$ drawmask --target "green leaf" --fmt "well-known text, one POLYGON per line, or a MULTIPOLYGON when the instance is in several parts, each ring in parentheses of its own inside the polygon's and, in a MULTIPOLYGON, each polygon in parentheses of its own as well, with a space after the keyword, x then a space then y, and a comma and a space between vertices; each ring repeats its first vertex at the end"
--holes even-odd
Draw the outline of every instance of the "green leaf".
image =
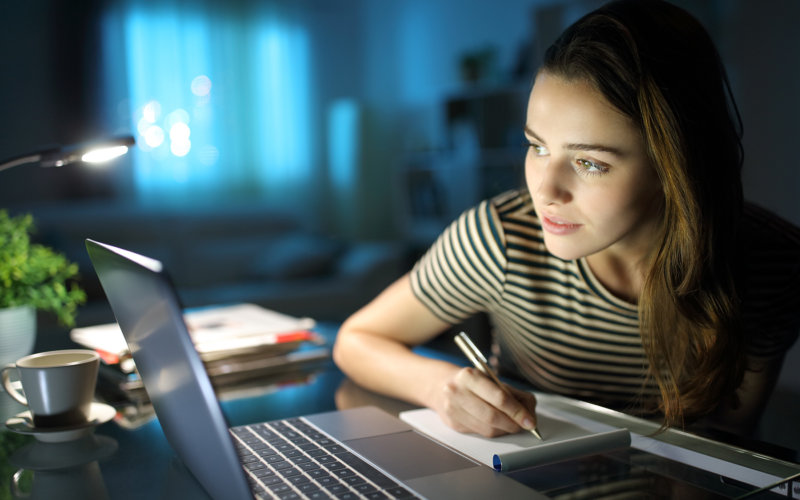
POLYGON ((74 327, 78 306, 86 302, 86 295, 76 282, 79 269, 78 265, 69 261, 64 255, 46 246, 31 243, 30 235, 34 228, 33 217, 29 214, 10 217, 6 210, 0 210, 0 308, 29 305, 37 309, 54 313, 63 326, 74 327))

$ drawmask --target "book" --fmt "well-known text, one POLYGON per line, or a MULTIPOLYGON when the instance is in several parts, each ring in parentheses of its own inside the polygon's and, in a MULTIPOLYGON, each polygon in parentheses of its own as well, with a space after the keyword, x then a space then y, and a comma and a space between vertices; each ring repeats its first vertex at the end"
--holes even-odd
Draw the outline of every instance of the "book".
MULTIPOLYGON (((316 324, 311 318, 296 318, 249 303, 186 310, 184 319, 194 344, 216 389, 255 379, 264 380, 291 372, 302 372, 330 359, 330 350, 321 335, 311 330, 316 324)), ((123 334, 116 323, 74 328, 69 334, 73 341, 98 352, 102 360, 98 383, 103 388, 123 394, 127 399, 141 401, 148 400, 123 334)))
MULTIPOLYGON (((316 323, 310 318, 297 318, 260 307, 253 304, 237 304, 187 310, 184 316, 190 335, 203 362, 210 362, 235 356, 258 353, 262 356, 284 354, 296 349, 303 342, 323 343, 320 337, 311 330, 316 323)), ((98 352, 106 364, 121 364, 122 371, 132 371, 133 367, 127 344, 118 325, 113 323, 71 329, 70 338, 75 342, 98 352)))
POLYGON ((422 433, 474 460, 502 472, 507 472, 572 458, 610 451, 615 449, 630 447, 631 437, 629 429, 612 429, 600 431, 592 431, 541 410, 537 410, 537 426, 543 437, 541 441, 527 431, 493 438, 488 438, 472 433, 461 433, 446 425, 432 409, 423 408, 401 412, 400 418, 422 433))

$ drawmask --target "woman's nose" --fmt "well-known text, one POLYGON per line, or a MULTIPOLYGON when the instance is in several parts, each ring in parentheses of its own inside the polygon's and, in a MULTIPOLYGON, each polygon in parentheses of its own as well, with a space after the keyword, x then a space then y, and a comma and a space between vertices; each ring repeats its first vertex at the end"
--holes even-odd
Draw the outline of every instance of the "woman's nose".
POLYGON ((562 204, 571 200, 571 192, 568 185, 567 169, 564 164, 554 157, 534 159, 534 168, 527 169, 529 173, 529 177, 528 181, 532 196, 541 203, 548 204, 562 204))

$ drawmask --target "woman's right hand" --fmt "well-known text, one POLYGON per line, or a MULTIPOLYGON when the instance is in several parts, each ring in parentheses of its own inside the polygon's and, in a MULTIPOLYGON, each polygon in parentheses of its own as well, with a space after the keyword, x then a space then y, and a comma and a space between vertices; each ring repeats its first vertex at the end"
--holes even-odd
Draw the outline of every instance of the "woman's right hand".
POLYGON ((486 436, 496 436, 531 428, 535 422, 534 412, 536 401, 532 394, 509 388, 514 396, 509 396, 489 379, 473 368, 462 368, 446 361, 421 356, 411 350, 411 346, 423 344, 451 326, 438 318, 416 298, 407 275, 393 284, 372 301, 348 319, 341 327, 333 351, 334 360, 351 380, 370 391, 434 409, 448 425, 461 432, 473 432, 486 436))
POLYGON ((536 400, 533 394, 505 385, 512 395, 507 394, 491 380, 474 368, 467 367, 459 369, 451 378, 444 381, 440 390, 431 405, 447 425, 460 432, 472 432, 487 437, 493 437, 533 429, 535 425, 535 414, 536 400))

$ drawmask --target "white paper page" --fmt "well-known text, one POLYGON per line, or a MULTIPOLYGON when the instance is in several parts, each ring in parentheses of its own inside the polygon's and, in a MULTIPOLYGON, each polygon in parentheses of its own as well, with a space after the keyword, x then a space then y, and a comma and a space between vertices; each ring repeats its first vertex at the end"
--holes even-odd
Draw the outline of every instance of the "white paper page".
POLYGON ((216 341, 229 341, 233 339, 238 339, 242 340, 255 338, 262 341, 272 334, 278 334, 292 331, 312 329, 315 322, 309 318, 297 318, 251 304, 242 304, 227 307, 192 310, 186 313, 184 317, 193 339, 196 344, 210 344, 216 341))
MULTIPOLYGON (((291 331, 308 330, 314 327, 315 323, 312 318, 297 318, 270 310, 251 304, 237 304, 237 305, 190 310, 183 315, 198 351, 205 353, 234 348, 242 348, 275 343, 278 334, 291 331)), ((90 348, 121 356, 127 353, 127 345, 117 323, 106 324, 72 329, 70 333, 71 340, 90 348)))
POLYGON ((627 446, 630 444, 630 433, 625 429, 616 429, 604 432, 593 432, 541 411, 537 411, 537 426, 544 439, 541 441, 528 432, 524 432, 492 438, 485 438, 479 435, 460 433, 447 426, 432 409, 418 409, 400 413, 399 417, 421 432, 477 461, 495 469, 506 471, 550 462, 566 458, 584 455, 627 446))

